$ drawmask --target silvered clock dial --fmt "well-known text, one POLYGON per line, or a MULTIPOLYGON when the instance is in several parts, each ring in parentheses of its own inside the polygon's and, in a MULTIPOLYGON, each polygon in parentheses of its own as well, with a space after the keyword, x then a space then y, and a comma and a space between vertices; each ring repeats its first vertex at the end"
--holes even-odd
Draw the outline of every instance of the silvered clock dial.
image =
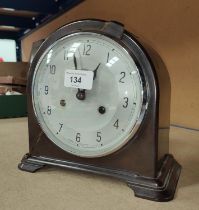
POLYGON ((116 22, 107 22, 99 20, 81 20, 64 26, 49 36, 46 40, 34 44, 28 81, 29 138, 30 150, 19 165, 20 169, 33 172, 46 165, 52 165, 112 176, 124 180, 134 191, 136 196, 154 200, 165 201, 173 198, 180 171, 180 166, 168 152, 169 117, 170 97, 170 81, 164 64, 156 53, 142 42, 142 46, 131 34, 124 30, 123 25, 116 22))
POLYGON ((97 157, 109 154, 117 150, 127 143, 131 137, 135 134, 143 118, 146 105, 143 101, 144 90, 141 75, 135 62, 123 47, 113 40, 101 34, 82 32, 66 36, 52 44, 38 61, 33 77, 32 88, 32 97, 34 109, 38 120, 42 128, 51 141, 64 150, 75 155, 85 157, 97 157), (91 76, 86 76, 89 72, 91 76), (91 87, 88 87, 89 83, 91 83, 91 87), (86 85, 82 86, 84 82, 86 85))

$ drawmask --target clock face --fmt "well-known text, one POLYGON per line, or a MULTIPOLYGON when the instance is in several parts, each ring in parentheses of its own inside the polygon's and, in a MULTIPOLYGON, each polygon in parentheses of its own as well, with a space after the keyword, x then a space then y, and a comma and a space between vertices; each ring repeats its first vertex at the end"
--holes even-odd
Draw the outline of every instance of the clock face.
POLYGON ((107 155, 116 151, 129 141, 135 134, 142 120, 144 114, 143 107, 143 86, 139 70, 134 60, 122 46, 115 41, 108 37, 100 34, 87 32, 83 32, 70 35, 56 41, 43 53, 38 62, 33 76, 32 87, 32 97, 34 110, 38 121, 42 129, 50 140, 64 150, 75 155, 83 157, 98 157, 107 155))

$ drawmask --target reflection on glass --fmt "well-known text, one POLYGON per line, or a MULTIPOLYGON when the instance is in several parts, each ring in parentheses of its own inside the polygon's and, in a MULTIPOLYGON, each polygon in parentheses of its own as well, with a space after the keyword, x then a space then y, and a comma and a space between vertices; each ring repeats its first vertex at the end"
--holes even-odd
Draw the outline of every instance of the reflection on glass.
POLYGON ((74 43, 69 49, 67 55, 67 57, 73 57, 73 56, 77 49, 81 44, 82 43, 74 43))
POLYGON ((106 66, 110 67, 114 64, 119 60, 119 58, 115 56, 115 57, 112 58, 106 65, 106 66))
POLYGON ((50 62, 52 56, 53 50, 51 49, 48 54, 47 57, 46 65, 47 64, 50 62))
POLYGON ((137 71, 132 71, 130 74, 132 75, 137 73, 137 71))

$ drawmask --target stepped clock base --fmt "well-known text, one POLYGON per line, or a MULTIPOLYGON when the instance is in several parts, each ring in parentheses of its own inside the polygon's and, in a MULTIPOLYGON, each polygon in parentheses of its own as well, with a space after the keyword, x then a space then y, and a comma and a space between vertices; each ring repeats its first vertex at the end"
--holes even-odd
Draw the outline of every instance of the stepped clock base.
POLYGON ((181 166, 176 162, 172 155, 166 155, 164 159, 160 170, 156 178, 146 177, 141 176, 136 174, 132 174, 131 172, 125 172, 120 170, 116 170, 98 167, 83 164, 79 164, 71 162, 55 159, 44 157, 33 157, 28 154, 26 154, 23 158, 21 162, 17 167, 21 170, 30 172, 34 172, 42 168, 47 165, 52 166, 56 166, 71 169, 79 170, 87 172, 91 172, 97 174, 105 175, 117 178, 122 180, 126 182, 130 188, 135 192, 135 196, 146 199, 161 202, 165 201, 169 201, 173 199, 180 174, 181 170, 181 166))

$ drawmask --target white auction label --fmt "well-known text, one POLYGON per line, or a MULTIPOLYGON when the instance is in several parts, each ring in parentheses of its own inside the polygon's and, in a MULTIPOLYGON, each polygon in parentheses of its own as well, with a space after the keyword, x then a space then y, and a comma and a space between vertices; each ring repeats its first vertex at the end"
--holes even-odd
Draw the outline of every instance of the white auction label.
POLYGON ((93 81, 93 71, 77 70, 66 70, 65 73, 64 82, 64 86, 67 87, 71 87, 76 88, 85 89, 89 90, 92 89, 93 81))

